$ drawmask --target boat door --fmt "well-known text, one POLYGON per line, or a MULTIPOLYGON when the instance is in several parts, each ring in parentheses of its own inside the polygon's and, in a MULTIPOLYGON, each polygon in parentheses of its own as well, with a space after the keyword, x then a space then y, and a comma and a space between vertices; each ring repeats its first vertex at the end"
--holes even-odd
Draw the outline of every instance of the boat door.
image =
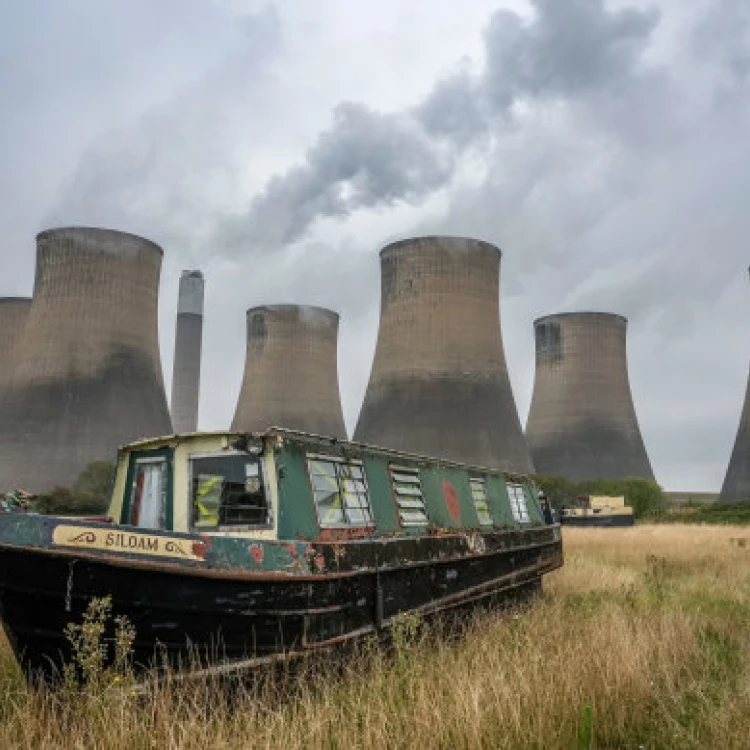
POLYGON ((168 511, 169 463, 166 454, 148 456, 134 457, 131 464, 132 481, 130 482, 127 506, 126 523, 137 527, 153 529, 168 529, 171 525, 171 515, 168 511))

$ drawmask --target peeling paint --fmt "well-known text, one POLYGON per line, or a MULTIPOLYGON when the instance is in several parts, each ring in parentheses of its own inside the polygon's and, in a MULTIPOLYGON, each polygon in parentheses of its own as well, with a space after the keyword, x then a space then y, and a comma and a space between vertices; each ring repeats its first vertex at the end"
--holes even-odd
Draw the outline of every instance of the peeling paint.
POLYGON ((194 555, 203 559, 205 559, 207 552, 211 545, 211 541, 210 537, 202 536, 200 540, 193 541, 192 546, 192 550, 194 555))
POLYGON ((447 509, 453 519, 458 522, 460 519, 460 507, 458 497, 455 489, 449 481, 443 480, 442 487, 447 509))
POLYGON ((282 547, 288 552, 294 561, 298 561, 299 555, 295 544, 291 542, 286 543, 282 543, 282 547))
MULTIPOLYGON (((315 541, 326 542, 342 541, 367 538, 372 537, 375 530, 374 527, 356 528, 358 527, 352 527, 348 528, 327 528, 321 529, 320 533, 315 539, 315 541)), ((386 535, 378 533, 378 537, 381 538, 386 535)))

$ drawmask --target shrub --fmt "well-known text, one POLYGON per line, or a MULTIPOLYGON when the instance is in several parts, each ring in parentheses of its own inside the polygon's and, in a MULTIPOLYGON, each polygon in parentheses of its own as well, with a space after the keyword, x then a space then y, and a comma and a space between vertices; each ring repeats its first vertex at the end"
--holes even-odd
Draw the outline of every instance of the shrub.
POLYGON ((33 502, 33 508, 36 512, 55 515, 97 515, 105 513, 109 504, 109 499, 115 471, 115 465, 109 462, 100 462, 90 463, 80 474, 72 488, 58 486, 45 493, 39 495, 33 502))
POLYGON ((114 463, 105 461, 96 461, 87 465, 79 475, 72 489, 73 495, 78 498, 96 501, 108 505, 115 474, 116 467, 114 463))

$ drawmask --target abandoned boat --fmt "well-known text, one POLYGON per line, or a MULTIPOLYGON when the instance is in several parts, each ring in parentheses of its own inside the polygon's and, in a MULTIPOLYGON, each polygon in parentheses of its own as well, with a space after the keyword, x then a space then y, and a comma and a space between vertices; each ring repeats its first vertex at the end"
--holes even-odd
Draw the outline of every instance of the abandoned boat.
POLYGON ((142 441, 120 449, 109 519, 87 520, 19 513, 0 514, 0 615, 8 637, 25 673, 55 674, 70 656, 64 630, 69 622, 79 622, 92 598, 111 596, 113 614, 127 617, 135 629, 134 660, 139 668, 163 659, 183 665, 189 655, 231 665, 323 647, 388 627, 399 613, 433 613, 507 592, 538 588, 542 575, 562 565, 560 526, 545 524, 534 485, 526 477, 275 428, 264 434, 196 433, 142 441))
POLYGON ((573 507, 563 508, 560 518, 560 523, 569 526, 596 527, 626 527, 635 525, 635 520, 633 509, 626 505, 624 496, 587 496, 578 496, 573 507))

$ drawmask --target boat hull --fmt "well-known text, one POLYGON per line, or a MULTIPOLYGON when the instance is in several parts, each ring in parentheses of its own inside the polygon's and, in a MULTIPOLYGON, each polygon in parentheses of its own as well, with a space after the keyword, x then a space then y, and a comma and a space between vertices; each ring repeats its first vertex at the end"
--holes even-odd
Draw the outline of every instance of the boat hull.
POLYGON ((586 527, 631 527, 635 525, 635 518, 631 515, 612 515, 608 516, 600 515, 592 515, 588 516, 562 516, 560 523, 565 526, 586 527))
POLYGON ((315 649, 388 627, 397 615, 408 612, 430 614, 538 583, 543 574, 563 564, 559 528, 474 535, 468 550, 465 535, 393 540, 390 545, 379 539, 315 544, 309 571, 293 572, 225 567, 200 563, 189 565, 135 556, 82 552, 43 545, 4 543, 0 535, 0 614, 7 635, 26 674, 55 675, 72 654, 64 634, 67 623, 80 621, 92 598, 111 596, 113 615, 126 616, 135 628, 134 659, 139 670, 164 661, 179 667, 192 662, 225 663, 315 649))

